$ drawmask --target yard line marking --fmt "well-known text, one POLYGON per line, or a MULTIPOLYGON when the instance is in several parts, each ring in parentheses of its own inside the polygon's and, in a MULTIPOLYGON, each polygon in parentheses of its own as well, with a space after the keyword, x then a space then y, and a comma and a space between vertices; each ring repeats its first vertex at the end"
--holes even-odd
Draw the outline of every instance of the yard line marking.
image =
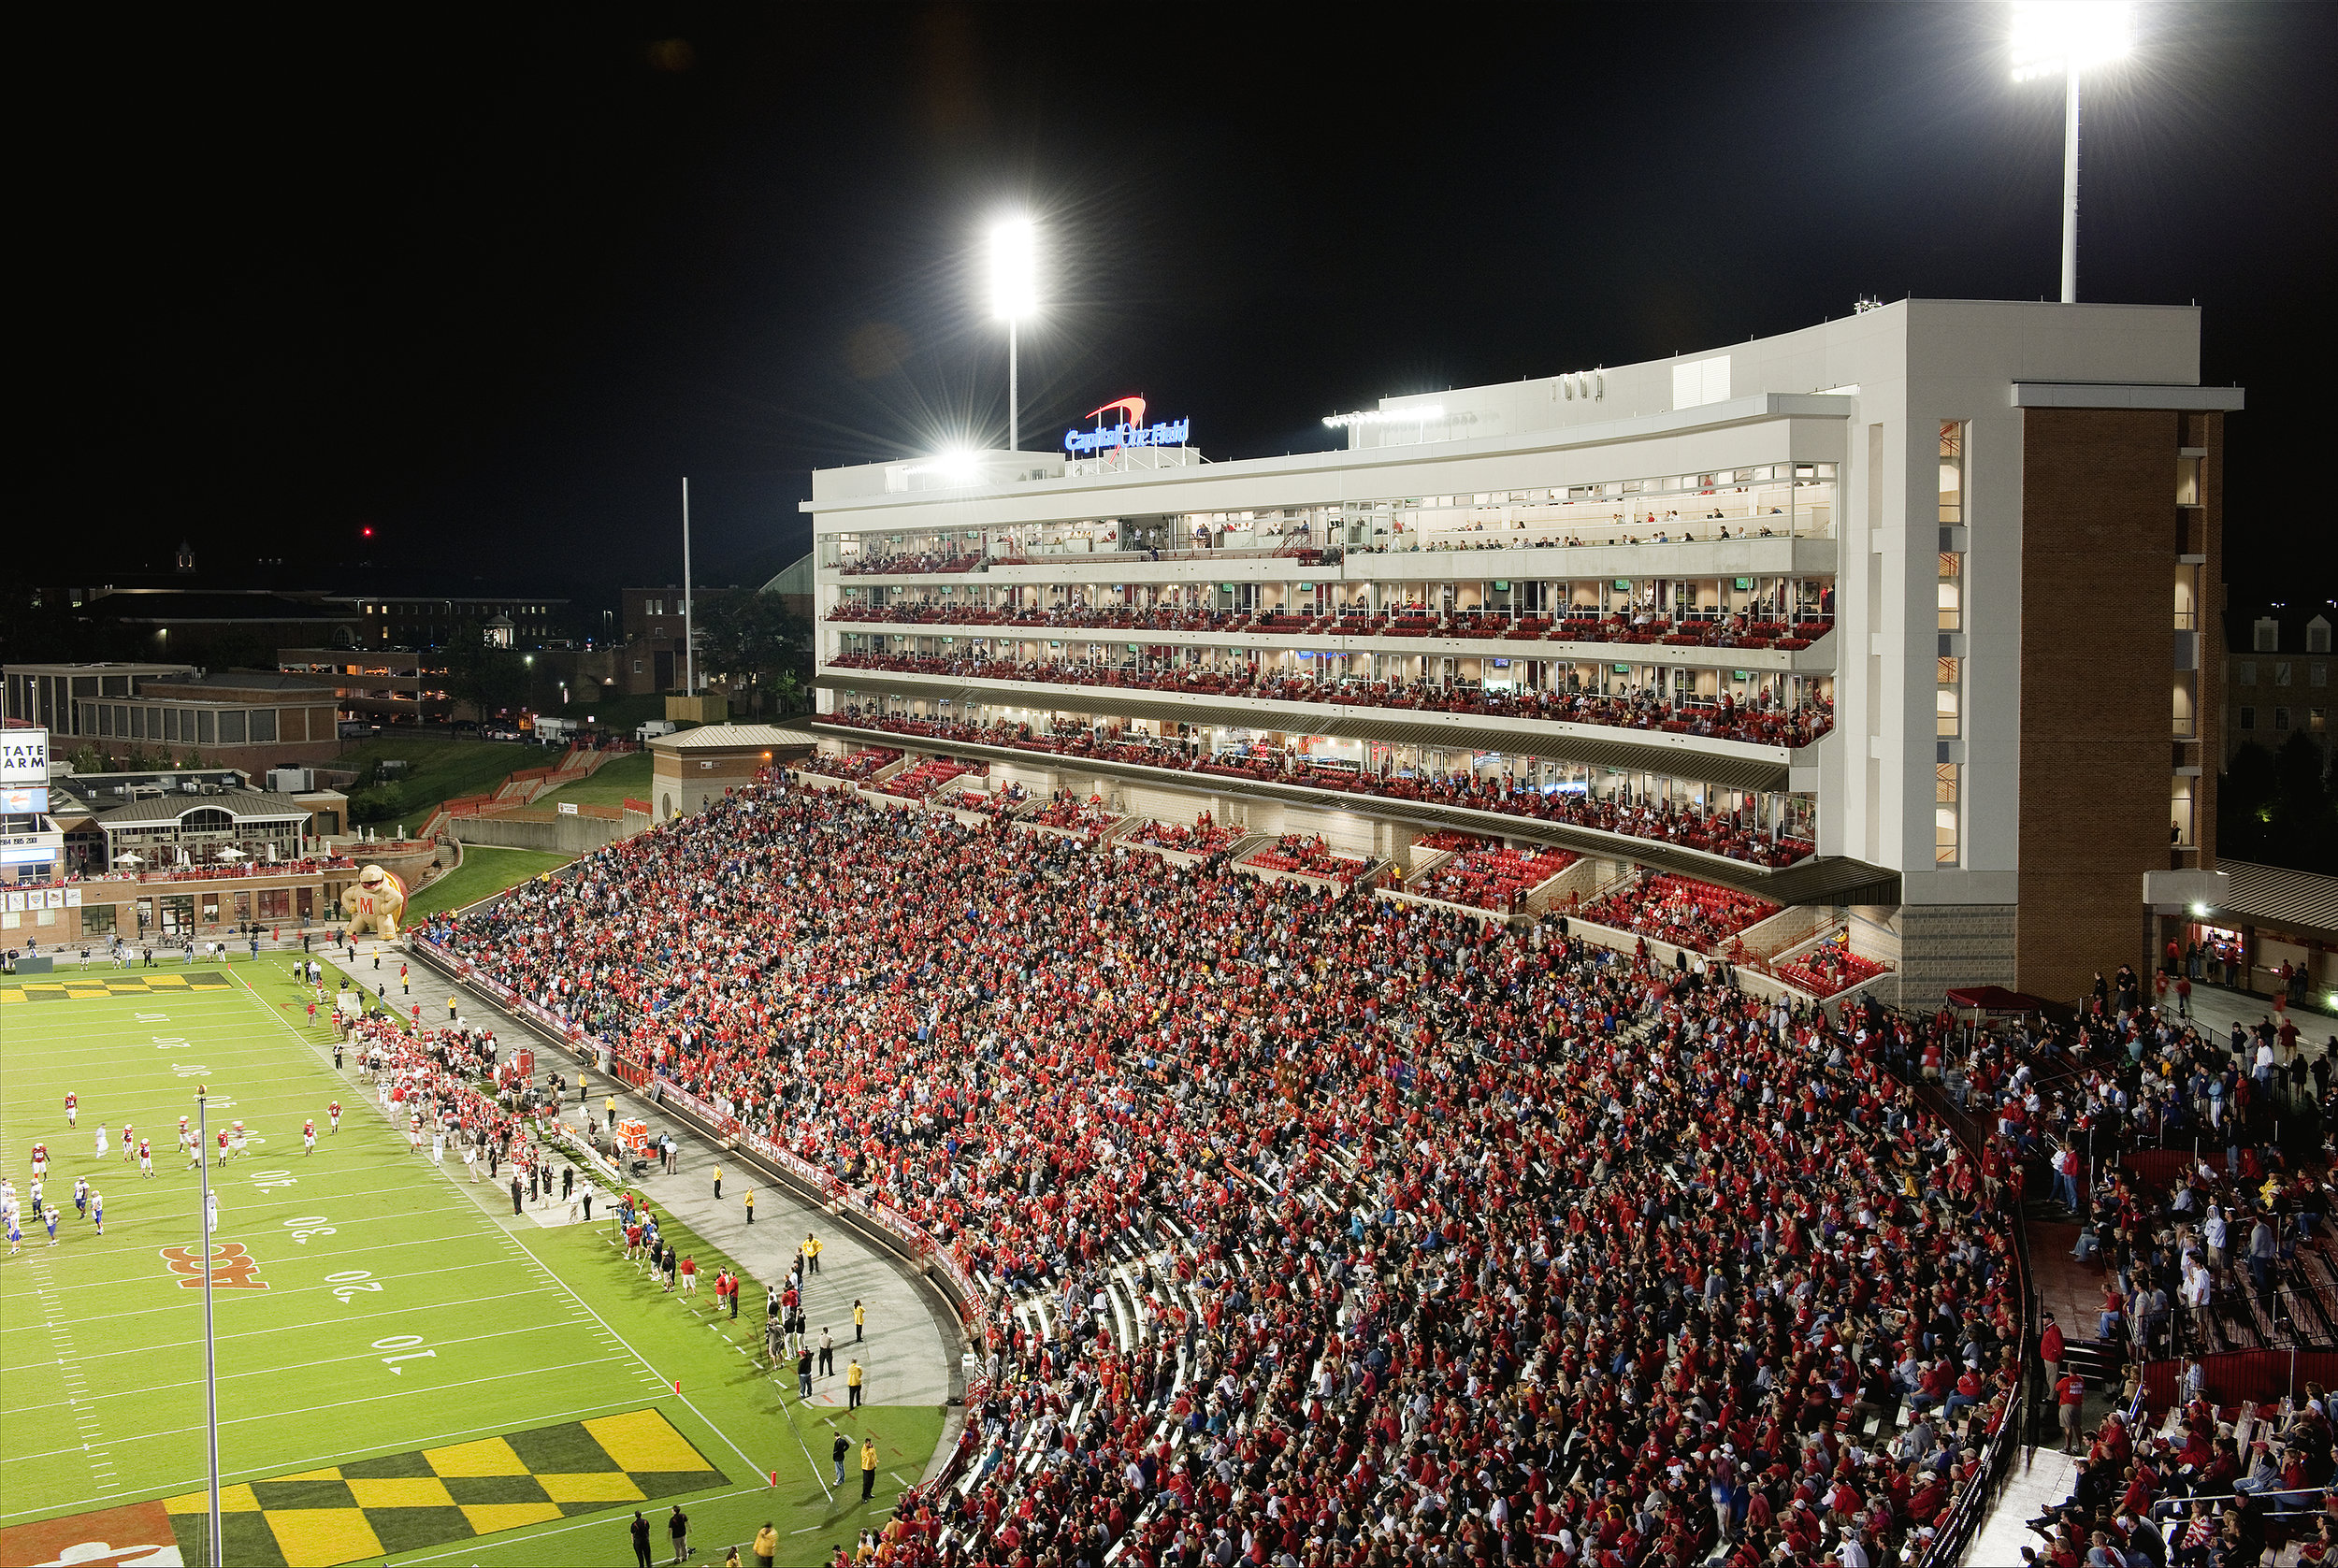
MULTIPOLYGON (((250 1371, 220 1374, 217 1380, 222 1384, 244 1378, 270 1376, 303 1370, 370 1359, 378 1355, 378 1349, 368 1348, 366 1352, 285 1366, 272 1366, 250 1371)), ((434 1346, 440 1347, 558 1329, 556 1324, 531 1324, 513 1329, 446 1340, 430 1341, 434 1346)), ((110 1391, 89 1398, 85 1403, 94 1404, 99 1401, 143 1396, 202 1386, 202 1378, 137 1389, 110 1391)), ((12 1405, 11 1414, 38 1411, 54 1405, 12 1405)), ((590 1366, 595 1362, 580 1362, 579 1366, 590 1366)))
MULTIPOLYGON (((519 1377, 544 1376, 567 1370, 575 1363, 565 1362, 558 1366, 494 1374, 433 1387, 434 1393, 519 1377)), ((304 1406, 307 1411, 343 1408, 380 1401, 411 1397, 408 1390, 397 1389, 377 1395, 304 1406)), ((32 1454, 0 1454, 0 1465, 24 1462, 78 1451, 74 1447, 32 1454)), ((204 1431, 198 1424, 179 1429, 137 1433, 124 1441, 133 1443, 204 1431)), ((282 1418, 282 1412, 270 1412, 220 1420, 221 1427, 282 1418)))
MULTIPOLYGON (((450 1265, 442 1268, 376 1276, 381 1281, 429 1278, 475 1269, 502 1267, 499 1259, 483 1259, 478 1262, 450 1265)), ((86 1325, 125 1316, 145 1316, 165 1309, 150 1306, 121 1313, 85 1316, 75 1320, 86 1325)), ((275 1292, 278 1297, 331 1290, 338 1287, 328 1283, 303 1287, 277 1287, 275 1292)), ((97 1282, 111 1286, 126 1286, 150 1282, 152 1276, 143 1275, 131 1279, 97 1282)), ((28 1331, 42 1325, 0 1326, 0 1334, 28 1331)), ((514 1295, 537 1293, 542 1287, 526 1287, 498 1294, 514 1295)), ((195 1307, 200 1304, 198 1298, 190 1297, 186 1302, 173 1302, 176 1306, 195 1307)), ((451 1303, 436 1302, 429 1305, 433 1308, 451 1303)), ((375 1249, 385 1252, 388 1247, 375 1249)), ((398 1245, 422 1244, 393 1244, 398 1245)))

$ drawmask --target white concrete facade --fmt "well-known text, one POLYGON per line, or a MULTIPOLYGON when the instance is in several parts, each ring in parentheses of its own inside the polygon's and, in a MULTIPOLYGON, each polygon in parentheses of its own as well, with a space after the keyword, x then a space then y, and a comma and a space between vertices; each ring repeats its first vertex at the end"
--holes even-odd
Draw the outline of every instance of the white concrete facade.
MULTIPOLYGON (((1804 649, 1578 645, 1556 634, 1524 649, 1495 635, 1404 639, 1335 630, 1146 629, 1113 658, 1272 659, 1349 674, 1495 681, 1497 658, 1525 662, 1548 686, 1635 665, 1630 685, 1699 706, 1722 695, 1834 707, 1831 733, 1794 748, 1521 719, 1478 728, 1524 726, 1546 763, 1599 738, 1696 753, 1699 765, 1777 753, 1784 787, 1762 786, 1762 821, 1808 824, 1818 859, 1856 861, 1896 877, 1902 906, 2013 906, 2020 901, 2024 410, 2045 407, 2235 410, 2239 391, 2199 388, 2200 311, 2187 308, 1910 300, 1781 336, 1631 365, 1382 401, 1380 412, 1434 409, 1435 418, 1355 424, 1348 449, 1229 463, 1188 462, 1107 473, 1059 453, 990 453, 947 465, 872 465, 816 472, 813 496, 822 714, 852 698, 848 649, 1003 647, 1017 635, 946 618, 902 627, 833 619, 841 607, 872 603, 1045 604, 1068 593, 1091 604, 1179 601, 1306 612, 1363 600, 1526 613, 1595 591, 1602 610, 1670 591, 1669 605, 1791 604, 1827 603, 1832 630, 1804 649), (1513 536, 1558 529, 1587 541, 1553 548, 1479 548, 1473 515, 1513 536), (846 564, 931 552, 977 557, 939 570, 852 571, 846 564), (1665 543, 1606 518, 1680 512, 1665 543), (1316 562, 1268 553, 1304 524, 1316 562), (1716 538, 1706 509, 1752 498, 1717 526, 1755 537, 1716 538), (1958 447, 1953 494, 1943 473, 1944 423, 1958 447), (1948 558, 1956 566, 1954 629, 1942 613, 1948 558), (1942 766, 1955 767, 1953 818, 1942 819, 1942 766)), ((932 696, 1014 712, 1113 714, 1116 691, 933 674, 932 696)), ((1096 657, 1104 639, 1052 629, 1019 640, 1041 656, 1096 657)), ((1261 704, 1256 728, 1300 735, 1310 709, 1261 704)), ((1369 703, 1338 712, 1368 754, 1369 703)), ((893 697, 912 704, 925 677, 901 672, 893 697)))

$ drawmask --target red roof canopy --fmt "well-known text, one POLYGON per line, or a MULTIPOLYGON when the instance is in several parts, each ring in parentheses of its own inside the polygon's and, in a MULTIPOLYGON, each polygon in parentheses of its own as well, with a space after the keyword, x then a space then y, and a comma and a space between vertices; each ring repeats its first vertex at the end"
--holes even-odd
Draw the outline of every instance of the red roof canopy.
POLYGON ((1952 1007, 2005 1013, 2045 1012, 2055 1005, 2042 999, 1991 985, 1985 985, 1952 988, 1945 993, 1945 999, 1952 1007))

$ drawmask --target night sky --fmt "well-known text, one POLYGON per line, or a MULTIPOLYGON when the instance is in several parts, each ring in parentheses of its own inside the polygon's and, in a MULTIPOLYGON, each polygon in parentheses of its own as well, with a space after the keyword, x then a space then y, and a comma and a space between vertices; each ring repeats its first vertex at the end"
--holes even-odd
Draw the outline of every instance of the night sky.
MULTIPOLYGON (((205 11, 88 23, 25 54, 52 94, 18 162, 32 196, 19 227, 22 396, 35 403, 9 573, 88 583, 134 570, 192 537, 214 582, 252 556, 284 555, 323 587, 360 558, 587 597, 678 574, 678 476, 692 475, 701 581, 758 581, 801 551, 809 469, 1004 437, 1004 339, 979 307, 979 235, 995 213, 1024 207, 1044 225, 1046 316, 1024 339, 1025 445, 1045 446, 1088 408, 1136 391, 1222 460, 1326 444, 1319 417, 1382 396, 1698 351, 1845 314, 1859 295, 2037 298, 2057 288, 2060 100, 2056 83, 2009 83, 2003 4, 1566 7, 476 7, 440 23, 407 10, 266 21, 205 11)), ((2316 474, 2331 350, 2338 7, 2319 5, 2143 6, 2138 56, 2089 88, 2081 298, 2204 305, 2206 381, 2246 384, 2251 408, 2232 420, 2228 525, 2234 601, 2338 590, 2329 506, 2316 474)))

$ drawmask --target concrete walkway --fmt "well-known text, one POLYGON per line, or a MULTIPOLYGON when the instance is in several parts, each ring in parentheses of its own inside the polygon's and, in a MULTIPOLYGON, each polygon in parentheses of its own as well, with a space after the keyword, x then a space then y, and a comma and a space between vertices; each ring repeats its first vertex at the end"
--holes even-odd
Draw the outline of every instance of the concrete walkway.
POLYGON ((2017 1450, 2012 1461, 2013 1470, 1984 1522, 1959 1561, 1964 1568, 2020 1568, 2023 1547, 2042 1551, 2045 1540, 2027 1528, 2029 1520, 2038 1518, 2049 1508, 2068 1501, 2075 1482, 2076 1460, 2053 1449, 2028 1447, 2017 1450))
MULTIPOLYGON (((425 1027, 444 1027, 450 993, 463 1025, 493 1030, 504 1059, 522 1045, 535 1051, 538 1076, 558 1071, 570 1083, 561 1115, 571 1127, 603 1119, 606 1099, 614 1092, 620 1119, 643 1119, 653 1136, 671 1134, 681 1148, 674 1174, 661 1174, 657 1166, 629 1185, 738 1262, 755 1284, 743 1292, 742 1312, 761 1317, 763 1287, 780 1283, 808 1233, 823 1243, 819 1272, 806 1275, 804 1300, 811 1342, 827 1327, 836 1343, 835 1373, 815 1382, 813 1405, 845 1408, 845 1366, 857 1354, 864 1370, 863 1399, 873 1404, 946 1404, 960 1351, 957 1317, 890 1253, 867 1241, 834 1216, 730 1160, 712 1141, 599 1072, 584 1068, 570 1052, 398 947, 361 938, 354 976, 402 1014, 418 1003, 425 1027), (852 1311, 857 1299, 867 1310, 866 1341, 855 1345, 852 1311), (753 1224, 748 1223, 743 1198, 752 1189, 756 1199, 753 1224), (579 1075, 586 1084, 587 1104, 576 1103, 579 1075), (720 1199, 714 1194, 714 1172, 719 1164, 723 1173, 720 1199), (410 971, 402 985, 397 975, 401 960, 410 971)), ((338 965, 345 956, 318 949, 313 956, 338 965)), ((795 1382, 789 1368, 784 1385, 792 1395, 795 1382)))

